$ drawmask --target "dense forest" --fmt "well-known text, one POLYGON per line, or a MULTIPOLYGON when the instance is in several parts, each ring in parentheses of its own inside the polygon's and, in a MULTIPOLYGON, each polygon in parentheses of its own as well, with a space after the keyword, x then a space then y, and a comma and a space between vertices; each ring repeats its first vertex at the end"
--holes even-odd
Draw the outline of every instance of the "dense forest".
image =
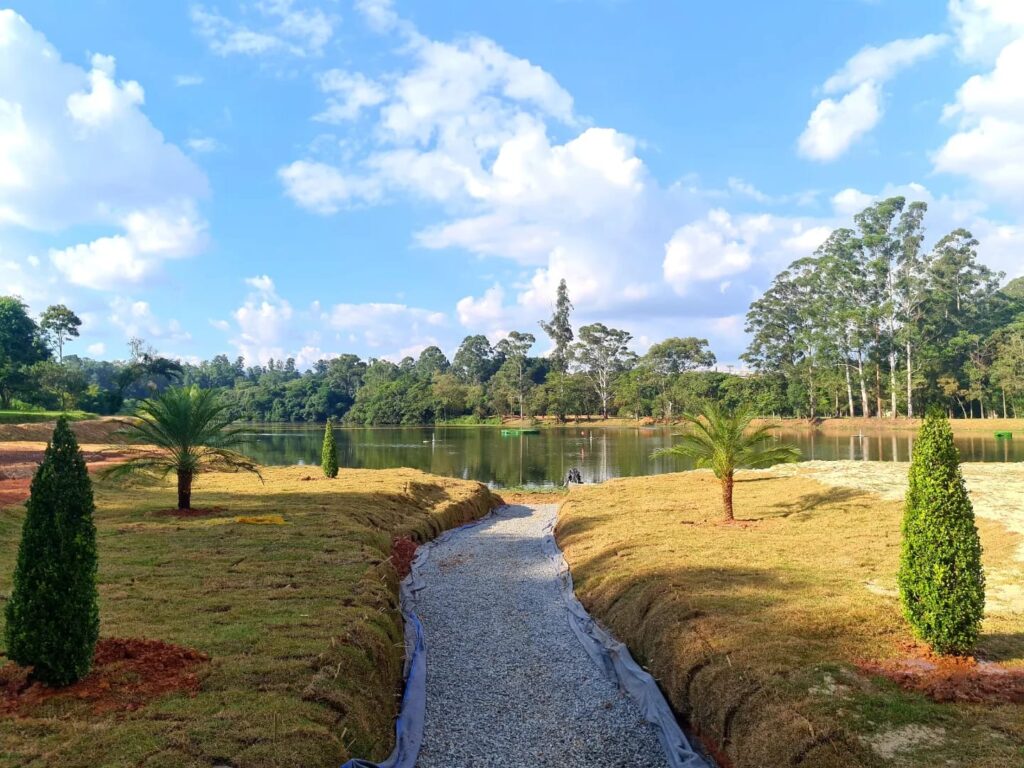
POLYGON ((926 404, 940 404, 953 416, 1024 415, 1024 278, 1000 287, 1002 277, 977 261, 978 243, 967 230, 957 229, 924 248, 925 204, 893 197, 869 207, 855 217, 852 228, 838 228, 814 254, 790 264, 750 308, 746 323, 752 341, 743 358, 750 370, 740 373, 720 373, 706 338, 674 337, 653 345, 641 356, 632 351, 630 332, 595 323, 573 329, 571 299, 565 280, 560 284, 552 317, 538 323, 539 334, 515 330, 493 345, 485 335, 467 335, 450 361, 436 345, 397 363, 345 354, 298 371, 293 358, 254 366, 220 355, 196 365, 165 359, 139 339, 131 339, 126 361, 100 361, 64 354, 65 343, 79 336, 80 319, 64 305, 51 306, 36 320, 18 297, 0 297, 0 408, 75 408, 107 415, 129 409, 133 401, 176 382, 223 389, 236 418, 261 421, 321 422, 330 418, 356 425, 448 422, 479 423, 507 416, 550 416, 562 421, 593 414, 668 420, 710 398, 731 405, 750 401, 763 413, 788 417, 919 415, 926 404), (530 355, 541 333, 549 339, 549 354, 530 355))

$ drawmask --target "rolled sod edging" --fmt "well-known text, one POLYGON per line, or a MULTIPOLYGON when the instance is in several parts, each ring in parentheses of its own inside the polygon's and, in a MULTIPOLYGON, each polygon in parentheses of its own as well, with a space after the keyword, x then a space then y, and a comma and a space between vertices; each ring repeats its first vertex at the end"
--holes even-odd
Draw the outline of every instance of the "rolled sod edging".
POLYGON ((407 653, 405 663, 405 683, 400 710, 395 724, 396 732, 395 747, 387 759, 381 763, 355 758, 343 764, 341 768, 415 768, 423 740, 426 706, 426 657, 427 651, 423 627, 415 611, 415 594, 424 586, 419 575, 419 569, 429 556, 431 548, 458 532, 481 525, 503 507, 498 507, 480 518, 447 531, 430 541, 418 547, 409 574, 400 584, 400 604, 403 617, 407 653))
MULTIPOLYGON (((638 706, 643 717, 654 726, 670 768, 709 768, 710 763, 694 749, 680 727, 653 677, 637 664, 626 647, 605 630, 590 616, 574 594, 571 572, 554 538, 553 520, 546 525, 542 549, 555 566, 559 574, 560 593, 566 609, 567 622, 588 655, 609 680, 614 681, 638 706)), ((500 514, 505 507, 499 507, 479 519, 450 530, 419 547, 409 574, 401 583, 400 598, 406 637, 406 680, 400 712, 396 722, 396 745, 390 756, 382 764, 356 758, 345 763, 341 768, 414 768, 423 742, 426 710, 426 645, 423 627, 415 611, 416 593, 424 587, 419 572, 434 546, 467 529, 479 526, 500 514)))

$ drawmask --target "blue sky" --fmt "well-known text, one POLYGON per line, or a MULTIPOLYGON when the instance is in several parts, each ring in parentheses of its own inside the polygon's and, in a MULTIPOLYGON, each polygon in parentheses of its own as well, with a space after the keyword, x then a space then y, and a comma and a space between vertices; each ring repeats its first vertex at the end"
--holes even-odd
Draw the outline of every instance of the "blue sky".
POLYGON ((781 267, 806 254, 873 198, 898 193, 930 203, 929 235, 966 225, 980 238, 982 260, 1012 276, 1022 273, 1024 158, 1024 5, 1011 0, 682 3, 633 0, 527 0, 513 4, 368 0, 221 0, 217 3, 31 0, 0 14, 0 292, 19 292, 37 313, 50 303, 67 302, 87 321, 73 351, 108 358, 124 357, 126 338, 138 334, 165 353, 192 359, 224 352, 253 362, 296 355, 301 366, 342 351, 397 359, 435 343, 451 354, 465 334, 532 330, 549 313, 558 279, 567 278, 578 324, 600 320, 632 331, 638 351, 668 335, 706 335, 722 362, 735 362, 744 347, 743 313, 781 267))

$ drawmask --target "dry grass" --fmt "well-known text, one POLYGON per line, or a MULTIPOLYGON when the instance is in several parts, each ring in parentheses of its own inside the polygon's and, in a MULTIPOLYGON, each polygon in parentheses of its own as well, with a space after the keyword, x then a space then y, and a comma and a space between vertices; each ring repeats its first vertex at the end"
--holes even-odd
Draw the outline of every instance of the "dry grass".
MULTIPOLYGON (((49 703, 25 718, 0 720, 0 766, 59 765, 68 768, 103 766, 337 766, 353 755, 382 759, 390 749, 403 656, 401 623, 397 610, 397 579, 389 558, 392 538, 404 534, 421 541, 489 510, 497 501, 481 484, 434 477, 414 470, 346 470, 333 482, 304 467, 263 469, 266 485, 250 475, 212 475, 201 478, 194 497, 200 505, 225 510, 215 518, 176 519, 155 514, 174 505, 172 488, 121 491, 99 487, 97 495, 102 636, 154 638, 196 648, 212 658, 197 696, 168 695, 135 712, 99 717, 73 702, 49 703)), ((22 507, 0 510, 0 594, 7 595, 24 511, 22 507)))
MULTIPOLYGON (((1020 707, 940 704, 855 672, 856 660, 897 657, 909 636, 895 594, 901 504, 861 490, 826 486, 805 476, 777 477, 759 473, 741 474, 736 487, 737 515, 755 521, 749 525, 721 526, 719 484, 708 472, 625 479, 573 490, 561 509, 557 535, 571 566, 581 601, 625 642, 658 679, 673 704, 707 740, 722 748, 736 768, 775 766, 955 766, 985 768, 1024 765, 1024 712, 1020 707)), ((979 651, 986 657, 1014 667, 1024 666, 1024 614, 1005 609, 988 615, 979 651)), ((1022 539, 994 521, 979 519, 987 567, 1024 578, 1020 560, 1014 558, 1022 539)))

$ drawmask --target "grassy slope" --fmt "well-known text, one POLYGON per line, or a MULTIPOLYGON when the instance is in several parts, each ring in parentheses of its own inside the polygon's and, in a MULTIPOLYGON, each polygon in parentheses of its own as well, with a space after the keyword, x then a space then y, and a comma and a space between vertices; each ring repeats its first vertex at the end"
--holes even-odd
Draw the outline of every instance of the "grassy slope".
MULTIPOLYGON (((697 472, 620 480, 573 490, 561 509, 557 535, 569 561, 581 601, 620 637, 657 678, 673 704, 712 742, 723 746, 736 768, 775 766, 915 766, 954 765, 974 768, 1024 765, 1024 717, 1019 706, 939 705, 851 671, 854 660, 895 656, 908 636, 895 596, 901 504, 859 491, 827 487, 803 477, 742 476, 736 487, 737 516, 760 520, 750 527, 715 525, 720 508, 720 487, 709 473, 697 472), (904 736, 912 743, 885 760, 877 753, 904 736)), ((988 657, 1024 666, 1024 615, 1017 613, 989 614, 980 651, 988 657)), ((1014 554, 1021 540, 994 522, 979 520, 987 564, 1024 574, 1014 554)))
MULTIPOLYGON (((397 579, 388 559, 392 535, 410 534, 421 540, 487 512, 496 499, 480 484, 433 477, 414 470, 344 470, 336 481, 323 480, 318 469, 296 467, 264 469, 265 486, 250 475, 203 476, 194 499, 198 505, 226 507, 228 515, 283 514, 287 525, 204 525, 203 519, 180 520, 151 514, 174 505, 171 488, 120 493, 101 488, 97 493, 102 635, 156 638, 197 648, 213 658, 197 697, 168 696, 130 714, 94 716, 71 704, 47 706, 26 719, 0 721, 0 766, 207 766, 221 762, 237 766, 337 766, 352 755, 381 758, 390 750, 403 655, 401 624, 396 609, 397 579)), ((8 594, 23 513, 21 508, 0 510, 0 594, 8 594)))
POLYGON ((77 421, 100 418, 95 414, 77 410, 73 410, 65 412, 57 411, 22 411, 0 410, 0 424, 25 424, 41 422, 52 422, 62 414, 71 421, 77 421))

